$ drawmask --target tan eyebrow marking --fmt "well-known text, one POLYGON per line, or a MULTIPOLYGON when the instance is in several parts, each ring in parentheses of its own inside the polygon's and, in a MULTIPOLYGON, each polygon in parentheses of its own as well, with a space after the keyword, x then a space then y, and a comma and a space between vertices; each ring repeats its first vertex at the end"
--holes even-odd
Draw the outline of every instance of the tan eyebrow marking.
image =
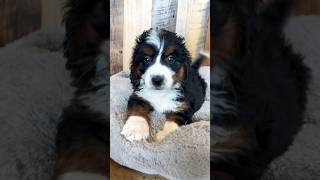
POLYGON ((175 47, 173 46, 169 46, 169 47, 165 49, 164 54, 166 56, 167 56, 174 52, 175 51, 175 47))
POLYGON ((154 52, 152 48, 147 47, 142 49, 145 54, 149 56, 153 55, 154 52))

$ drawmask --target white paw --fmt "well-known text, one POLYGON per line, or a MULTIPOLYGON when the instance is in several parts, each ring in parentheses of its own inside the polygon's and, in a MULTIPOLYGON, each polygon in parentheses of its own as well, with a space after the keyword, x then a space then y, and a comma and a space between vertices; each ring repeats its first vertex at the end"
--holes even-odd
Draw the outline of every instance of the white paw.
POLYGON ((179 128, 178 124, 172 121, 166 121, 164 125, 163 130, 159 131, 156 135, 155 139, 157 142, 161 142, 164 138, 174 131, 179 128))
POLYGON ((138 116, 130 116, 127 120, 122 130, 121 134, 128 140, 132 142, 135 141, 139 141, 147 139, 149 136, 149 126, 147 121, 145 118, 138 116))

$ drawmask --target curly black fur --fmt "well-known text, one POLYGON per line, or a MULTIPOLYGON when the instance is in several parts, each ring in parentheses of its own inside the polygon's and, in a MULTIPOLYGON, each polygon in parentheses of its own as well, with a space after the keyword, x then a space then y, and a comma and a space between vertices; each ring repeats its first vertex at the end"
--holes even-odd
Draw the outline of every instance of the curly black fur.
POLYGON ((303 116, 307 102, 306 95, 309 77, 309 69, 304 65, 302 56, 294 52, 284 36, 283 29, 287 17, 293 4, 293 0, 215 0, 213 3, 214 17, 217 24, 214 35, 214 61, 211 87, 212 105, 211 133, 221 135, 214 138, 215 143, 211 145, 211 174, 214 179, 259 180, 270 162, 285 152, 299 130, 303 122, 303 116))
MULTIPOLYGON (((182 68, 184 74, 178 79, 176 83, 180 84, 179 88, 175 88, 175 90, 178 90, 180 94, 174 101, 180 102, 186 105, 184 108, 179 109, 179 111, 169 111, 164 114, 175 114, 178 124, 183 125, 191 123, 191 119, 195 112, 199 110, 205 100, 206 84, 204 80, 198 72, 202 62, 206 57, 200 55, 192 64, 190 54, 186 47, 184 38, 179 36, 175 33, 168 31, 164 30, 160 30, 159 33, 160 39, 164 40, 164 49, 170 47, 174 47, 174 52, 170 53, 174 55, 176 61, 172 63, 166 63, 166 61, 162 60, 163 66, 167 67, 172 70, 175 74, 179 73, 182 68)), ((136 40, 136 45, 133 52, 131 65, 130 70, 130 78, 134 91, 132 95, 129 99, 128 108, 129 110, 138 106, 142 106, 142 104, 146 104, 150 99, 137 98, 137 92, 141 91, 145 87, 141 86, 141 81, 142 77, 148 68, 152 66, 156 62, 149 63, 145 63, 144 60, 145 55, 142 49, 151 46, 147 42, 147 37, 151 34, 152 29, 143 32, 136 40)), ((154 111, 153 106, 149 110, 154 111)), ((157 51, 155 47, 154 49, 155 53, 157 51)))
POLYGON ((109 9, 109 2, 102 0, 68 0, 66 6, 66 13, 64 19, 66 30, 66 35, 64 43, 64 54, 67 59, 66 68, 71 71, 71 75, 73 79, 72 85, 77 88, 74 96, 69 106, 64 109, 62 116, 62 120, 58 127, 58 131, 56 143, 57 149, 57 162, 55 168, 55 172, 54 179, 58 178, 69 172, 78 172, 91 173, 108 176, 109 172, 109 101, 109 83, 108 52, 109 48, 107 42, 109 35, 109 19, 107 19, 107 13, 109 9))

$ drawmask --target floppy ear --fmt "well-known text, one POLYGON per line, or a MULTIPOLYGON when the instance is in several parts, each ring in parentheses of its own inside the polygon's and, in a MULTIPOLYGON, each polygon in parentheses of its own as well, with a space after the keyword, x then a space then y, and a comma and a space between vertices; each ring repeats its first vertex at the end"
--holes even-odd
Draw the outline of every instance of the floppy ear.
POLYGON ((224 25, 228 19, 230 15, 232 10, 233 0, 215 0, 211 3, 213 3, 213 15, 214 29, 216 29, 224 25))
MULTIPOLYGON (((138 44, 137 44, 134 49, 133 52, 131 59, 130 70, 130 80, 132 85, 134 89, 138 88, 140 85, 140 80, 142 73, 139 68, 139 62, 138 64, 136 57, 137 59, 138 51, 138 44)), ((140 43, 138 39, 140 38, 137 38, 137 43, 140 43)))
POLYGON ((286 18, 290 13, 294 4, 296 3, 296 0, 256 0, 256 12, 258 15, 259 16, 265 20, 271 21, 280 25, 281 23, 282 25, 286 18))
POLYGON ((234 58, 240 53, 242 48, 244 48, 243 43, 244 36, 246 35, 244 32, 245 25, 244 18, 245 14, 241 12, 244 8, 247 8, 247 6, 241 7, 245 4, 242 0, 243 5, 237 1, 217 0, 219 1, 214 1, 216 6, 216 15, 215 19, 219 19, 218 22, 214 21, 212 22, 215 24, 216 28, 213 39, 214 40, 213 45, 214 43, 213 50, 213 66, 225 60, 229 60, 234 58), (221 13, 224 17, 221 18, 217 13, 221 13))
POLYGON ((188 81, 189 77, 189 70, 188 65, 184 64, 185 68, 184 66, 185 70, 185 71, 184 74, 185 72, 184 76, 184 80, 188 81))
POLYGON ((107 39, 108 34, 108 22, 106 16, 106 2, 98 3, 87 3, 90 1, 84 0, 68 0, 66 6, 66 13, 64 18, 66 33, 64 44, 64 54, 67 60, 66 68, 71 70, 71 76, 75 79, 71 84, 77 87, 86 87, 89 85, 90 81, 95 75, 97 57, 101 51, 100 47, 102 42, 107 39))
POLYGON ((130 69, 130 80, 132 85, 134 89, 138 88, 140 85, 141 71, 139 69, 137 64, 131 64, 130 69))

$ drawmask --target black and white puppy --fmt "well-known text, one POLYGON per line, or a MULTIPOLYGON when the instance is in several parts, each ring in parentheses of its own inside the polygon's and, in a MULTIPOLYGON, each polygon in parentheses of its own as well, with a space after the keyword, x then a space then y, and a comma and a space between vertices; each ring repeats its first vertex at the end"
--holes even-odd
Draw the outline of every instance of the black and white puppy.
POLYGON ((182 125, 189 124, 194 113, 200 108, 204 101, 206 89, 206 83, 200 76, 198 72, 203 57, 199 58, 195 63, 191 65, 191 60, 190 55, 185 45, 183 38, 174 33, 164 30, 156 31, 151 29, 146 31, 137 39, 132 58, 130 79, 134 90, 128 101, 128 117, 121 133, 130 141, 137 141, 149 138, 149 113, 153 111, 165 114, 167 120, 164 125, 163 130, 157 133, 156 137, 156 141, 160 141, 170 133, 182 125))
POLYGON ((310 75, 309 68, 305 66, 301 55, 293 51, 291 44, 287 41, 283 32, 284 26, 294 1, 287 0, 215 0, 213 5, 216 28, 214 34, 214 61, 211 82, 211 138, 211 178, 217 180, 260 180, 269 164, 275 159, 287 151, 301 127, 307 102, 307 92, 310 75))
POLYGON ((58 125, 56 144, 57 160, 55 166, 55 170, 53 179, 107 179, 109 172, 109 102, 109 85, 108 54, 109 20, 107 17, 108 3, 104 0, 68 0, 66 6, 67 11, 65 15, 66 34, 64 44, 64 53, 67 60, 66 68, 71 71, 71 75, 73 79, 72 85, 77 89, 68 107, 63 111, 61 123, 58 125))

